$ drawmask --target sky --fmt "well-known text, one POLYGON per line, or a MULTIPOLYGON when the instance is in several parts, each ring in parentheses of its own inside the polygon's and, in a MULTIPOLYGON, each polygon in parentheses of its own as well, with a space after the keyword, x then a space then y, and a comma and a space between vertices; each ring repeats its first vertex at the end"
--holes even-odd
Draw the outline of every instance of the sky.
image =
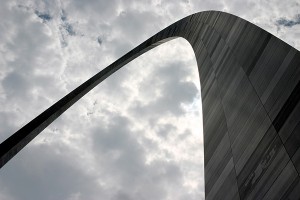
MULTIPOLYGON (((113 200, 150 200, 154 199, 173 200, 187 200, 204 199, 204 171, 202 118, 200 85, 195 57, 192 49, 188 42, 179 38, 164 44, 148 52, 130 63, 96 87, 47 128, 0 170, 0 200, 30 200, 34 199, 55 200, 92 200, 96 199, 113 200)), ((299 50, 300 46, 300 3, 296 0, 235 0, 231 1, 217 0, 181 0, 177 1, 165 0, 148 0, 144 1, 130 0, 67 0, 63 1, 55 0, 0 0, 0 143, 43 111, 93 75, 101 70, 145 40, 173 22, 194 13, 207 10, 219 10, 234 14, 260 26, 299 50)))

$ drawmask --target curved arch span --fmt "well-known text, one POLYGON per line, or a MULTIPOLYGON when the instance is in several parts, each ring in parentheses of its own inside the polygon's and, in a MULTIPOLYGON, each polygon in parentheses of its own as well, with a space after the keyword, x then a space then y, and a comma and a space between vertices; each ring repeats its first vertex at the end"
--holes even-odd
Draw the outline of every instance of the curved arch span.
POLYGON ((300 198, 299 190, 300 186, 300 141, 299 137, 300 131, 300 53, 292 47, 260 28, 240 18, 227 13, 215 11, 207 11, 191 15, 178 21, 159 32, 95 75, 57 102, 7 139, 0 146, 0 167, 2 167, 35 137, 78 100, 96 86, 116 71, 140 55, 155 47, 176 37, 183 37, 190 43, 195 53, 201 82, 204 132, 205 176, 205 187, 206 199, 275 199, 296 199, 300 198))

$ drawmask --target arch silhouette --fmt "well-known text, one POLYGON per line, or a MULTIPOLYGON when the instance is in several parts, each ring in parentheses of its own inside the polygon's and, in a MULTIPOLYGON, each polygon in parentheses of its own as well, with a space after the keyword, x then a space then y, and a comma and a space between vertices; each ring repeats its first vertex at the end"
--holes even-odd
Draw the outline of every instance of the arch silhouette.
POLYGON ((7 139, 0 146, 0 167, 2 167, 35 137, 72 105, 89 91, 116 71, 140 55, 161 44, 177 37, 185 38, 191 45, 195 53, 200 77, 203 108, 205 172, 205 191, 206 199, 300 199, 300 181, 300 136, 300 52, 269 33, 254 25, 236 16, 227 13, 216 11, 207 11, 191 15, 178 21, 159 32, 92 77, 46 110, 7 139))

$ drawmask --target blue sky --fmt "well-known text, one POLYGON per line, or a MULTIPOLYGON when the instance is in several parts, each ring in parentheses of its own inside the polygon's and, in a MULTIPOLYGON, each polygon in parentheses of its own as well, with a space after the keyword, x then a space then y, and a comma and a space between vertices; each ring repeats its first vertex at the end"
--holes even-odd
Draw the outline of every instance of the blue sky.
MULTIPOLYGON (((90 199, 129 200, 171 199, 173 200, 204 199, 203 144, 200 87, 196 63, 192 49, 184 39, 177 39, 160 46, 133 61, 90 92, 37 137, 0 171, 0 199, 14 200, 25 199, 62 199, 69 200, 90 199)), ((180 19, 193 13, 208 10, 220 10, 237 15, 267 30, 296 48, 300 49, 299 3, 295 0, 285 1, 274 0, 264 1, 237 0, 233 1, 185 0, 181 1, 161 0, 138 1, 134 0, 113 0, 63 1, 53 0, 31 1, 1 1, 0 13, 0 143, 33 118, 87 79, 163 28, 180 19)))

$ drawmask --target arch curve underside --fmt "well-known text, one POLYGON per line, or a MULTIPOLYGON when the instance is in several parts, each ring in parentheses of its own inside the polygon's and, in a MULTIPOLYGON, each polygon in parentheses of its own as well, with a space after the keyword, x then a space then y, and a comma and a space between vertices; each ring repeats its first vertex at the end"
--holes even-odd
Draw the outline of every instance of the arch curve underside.
POLYGON ((203 108, 205 172, 205 193, 206 199, 300 199, 300 92, 300 52, 264 30, 238 17, 226 13, 215 11, 207 11, 194 14, 176 22, 154 35, 71 92, 15 133, 1 144, 0 149, 1 153, 0 168, 4 165, 36 136, 66 110, 94 87, 123 66, 140 55, 160 44, 177 37, 182 37, 189 41, 195 53, 200 77, 203 108))

